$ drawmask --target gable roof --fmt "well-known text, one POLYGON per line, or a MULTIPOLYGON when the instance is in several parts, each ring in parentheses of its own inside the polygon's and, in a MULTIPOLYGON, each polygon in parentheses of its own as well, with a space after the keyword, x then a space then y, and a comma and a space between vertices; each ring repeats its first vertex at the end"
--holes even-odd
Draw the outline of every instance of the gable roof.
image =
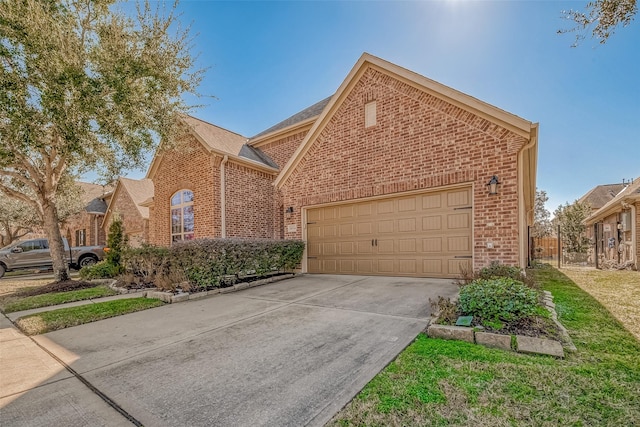
POLYGON ((242 146, 247 142, 247 138, 243 136, 197 118, 192 116, 187 115, 182 118, 193 132, 200 136, 201 140, 210 148, 225 153, 235 155, 239 155, 242 146))
MULTIPOLYGON (((227 156, 231 159, 253 168, 265 171, 273 174, 277 173, 277 167, 273 161, 264 153, 256 154, 255 151, 260 149, 254 148, 247 150, 245 149, 248 139, 243 136, 189 115, 183 115, 182 120, 188 126, 189 132, 209 153, 215 153, 221 156, 227 156)), ((153 179, 157 169, 161 163, 162 153, 157 150, 148 169, 145 179, 153 179)))
POLYGON ((640 178, 638 178, 621 191, 612 199, 586 219, 585 222, 588 225, 592 224, 606 217, 611 214, 616 212, 620 204, 624 202, 631 202, 640 201, 640 178))
POLYGON ((600 209, 607 203, 613 199, 625 188, 625 184, 607 184, 596 186, 584 195, 577 201, 580 203, 588 203, 594 211, 595 210, 600 209))
POLYGON ((77 181, 76 184, 81 188, 81 199, 85 205, 84 211, 95 214, 104 214, 107 208, 107 204, 104 200, 104 198, 110 195, 113 189, 113 185, 103 185, 77 181))
POLYGON ((257 140, 267 135, 274 134, 285 129, 289 128, 313 118, 317 118, 332 98, 331 96, 330 96, 312 105, 267 129, 250 138, 250 144, 257 140))
MULTIPOLYGON (((309 149, 311 145, 341 105, 353 87, 368 68, 373 68, 398 80, 481 117, 531 141, 537 138, 537 125, 517 116, 461 92, 399 66, 367 53, 363 53, 334 95, 330 99, 297 149, 276 178, 274 184, 279 188, 285 182, 309 149)), ((534 158, 529 162, 535 164, 534 158)), ((535 187, 535 176, 532 181, 535 187)))
POLYGON ((138 212, 143 219, 149 219, 149 206, 141 204, 146 200, 153 197, 154 193, 154 186, 151 179, 146 179, 136 180, 124 177, 120 177, 113 192, 112 196, 106 209, 104 218, 102 224, 103 228, 113 213, 113 204, 116 199, 119 192, 124 191, 127 193, 135 205, 138 212))

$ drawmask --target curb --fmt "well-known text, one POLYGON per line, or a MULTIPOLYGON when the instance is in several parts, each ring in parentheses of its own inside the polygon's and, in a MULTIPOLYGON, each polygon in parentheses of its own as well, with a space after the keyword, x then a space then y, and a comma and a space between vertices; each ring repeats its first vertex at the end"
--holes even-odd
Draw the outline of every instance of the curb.
MULTIPOLYGON (((159 291, 148 291, 143 294, 147 298, 159 299, 167 303, 175 303, 199 299, 219 294, 225 294, 268 284, 295 277, 296 273, 291 273, 249 282, 242 283, 223 288, 216 289, 194 293, 182 292, 175 294, 171 292, 159 291)), ((119 290, 123 288, 115 288, 119 290)))

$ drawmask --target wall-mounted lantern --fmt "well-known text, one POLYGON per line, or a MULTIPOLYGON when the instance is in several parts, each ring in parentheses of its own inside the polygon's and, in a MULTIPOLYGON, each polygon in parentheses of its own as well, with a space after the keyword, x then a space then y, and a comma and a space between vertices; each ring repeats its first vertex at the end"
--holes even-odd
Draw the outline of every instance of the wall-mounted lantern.
POLYGON ((292 207, 288 207, 285 211, 285 213, 290 214, 292 214, 294 212, 294 208, 292 207))
POLYGON ((495 174, 490 180, 487 185, 489 193, 489 195, 494 195, 498 194, 498 185, 501 184, 498 179, 498 178, 495 174))

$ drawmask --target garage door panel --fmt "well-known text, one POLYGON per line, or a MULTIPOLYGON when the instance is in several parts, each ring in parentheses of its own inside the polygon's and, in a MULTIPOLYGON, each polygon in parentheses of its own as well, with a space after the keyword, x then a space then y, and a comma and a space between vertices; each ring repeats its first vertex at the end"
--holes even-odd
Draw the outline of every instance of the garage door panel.
POLYGON ((415 212, 416 210, 416 199, 415 197, 412 197, 408 198, 398 199, 398 212, 415 212))
POLYGON ((382 221, 378 221, 378 233, 393 233, 394 231, 394 221, 392 220, 386 220, 382 221))
POLYGON ((422 206, 423 210, 438 209, 440 209, 442 206, 441 200, 442 198, 441 194, 435 194, 433 195, 423 195, 422 198, 422 206))
POLYGON ((357 223, 356 227, 357 233, 355 233, 359 236, 363 236, 372 235, 373 233, 373 223, 371 222, 363 222, 361 223, 357 223))
POLYGON ((460 207, 465 207, 470 206, 471 202, 470 199, 470 195, 469 190, 465 189, 458 191, 451 191, 446 194, 447 202, 447 206, 451 208, 460 207))
POLYGON ((373 250, 377 249, 377 253, 382 254, 393 254, 395 251, 394 242, 396 242, 392 239, 385 240, 381 239, 379 239, 377 243, 377 246, 373 250))
POLYGON ((455 229, 470 228, 470 213, 458 213, 456 214, 452 214, 447 216, 447 225, 449 229, 455 229))
POLYGON ((307 265, 308 271, 339 274, 389 275, 428 277, 458 277, 461 269, 470 267, 473 247, 472 234, 471 190, 467 188, 395 197, 308 210, 309 225, 307 231, 309 261, 307 265))
POLYGON ((422 218, 422 231, 438 231, 442 229, 442 217, 439 215, 435 216, 427 216, 422 218))
POLYGON ((415 253, 416 251, 416 239, 412 238, 410 239, 399 239, 398 242, 398 252, 403 253, 415 253))
POLYGON ((341 224, 339 230, 340 228, 340 237, 351 237, 355 235, 354 230, 354 224, 352 223, 348 223, 344 224, 341 224))
POLYGON ((416 218, 407 218, 403 219, 399 219, 398 222, 398 231, 401 232, 415 232, 416 230, 416 218))
POLYGON ((354 254, 354 242, 340 242, 339 247, 339 251, 340 255, 350 255, 354 254))
POLYGON ((447 238, 447 246, 448 252, 469 252, 471 249, 471 240, 470 236, 453 236, 447 238))
POLYGON ((430 259, 426 258, 428 259, 423 259, 423 273, 426 275, 433 275, 438 276, 443 275, 442 264, 442 259, 430 259))

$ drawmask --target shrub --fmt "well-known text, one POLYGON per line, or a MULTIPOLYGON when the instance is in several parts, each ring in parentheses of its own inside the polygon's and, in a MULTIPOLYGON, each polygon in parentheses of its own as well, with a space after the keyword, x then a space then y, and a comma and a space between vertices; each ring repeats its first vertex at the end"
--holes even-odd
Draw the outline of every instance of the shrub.
POLYGON ((126 276, 124 281, 138 285, 148 286, 155 283, 158 278, 164 277, 169 275, 171 268, 170 252, 168 248, 145 244, 138 248, 128 248, 123 251, 121 255, 121 262, 126 276))
POLYGON ((95 279, 112 278, 118 276, 122 271, 121 267, 110 263, 107 261, 102 261, 91 266, 83 267, 79 272, 80 278, 87 280, 95 279))
POLYGON ((106 261, 115 266, 120 266, 122 252, 127 246, 127 239, 124 230, 123 223, 120 217, 116 216, 109 228, 107 243, 108 250, 105 257, 106 261))
POLYGON ((140 248, 124 250, 122 260, 126 274, 125 281, 139 285, 148 285, 152 283, 163 289, 174 290, 178 283, 183 289, 190 288, 208 289, 230 285, 248 276, 262 277, 275 273, 293 269, 300 263, 304 249, 303 241, 258 239, 198 239, 190 241, 177 242, 170 248, 165 248, 146 245, 140 248))
POLYGON ((539 286, 532 277, 528 276, 521 268, 504 264, 494 261, 488 266, 483 268, 477 272, 469 271, 463 271, 462 276, 458 281, 459 284, 463 286, 468 284, 478 279, 509 278, 521 282, 527 286, 534 289, 538 289, 539 286))
POLYGON ((445 298, 439 295, 438 300, 429 299, 429 302, 433 311, 438 317, 438 323, 445 325, 454 325, 458 319, 459 315, 458 305, 454 302, 452 302, 450 298, 445 298))
POLYGON ((493 322, 502 321, 508 322, 534 315, 538 313, 538 292, 511 278, 502 277, 490 279, 478 279, 461 288, 459 299, 460 310, 466 315, 471 315, 485 321, 493 322))

